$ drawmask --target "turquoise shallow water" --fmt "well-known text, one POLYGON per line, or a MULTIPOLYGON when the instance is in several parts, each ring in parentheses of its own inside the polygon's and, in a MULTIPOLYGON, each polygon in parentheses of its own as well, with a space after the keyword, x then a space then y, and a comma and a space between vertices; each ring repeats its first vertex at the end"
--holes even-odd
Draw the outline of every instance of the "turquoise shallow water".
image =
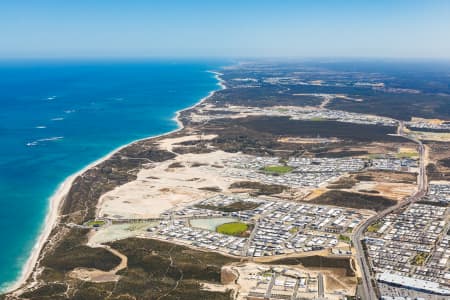
POLYGON ((118 147, 137 139, 167 132, 178 127, 172 119, 176 111, 192 105, 218 87, 214 75, 205 71, 220 67, 218 62, 158 61, 101 61, 78 61, 62 62, 29 61, 25 62, 0 62, 0 242, 0 290, 4 289, 19 276, 22 268, 41 230, 48 206, 48 200, 57 187, 66 177, 118 147))

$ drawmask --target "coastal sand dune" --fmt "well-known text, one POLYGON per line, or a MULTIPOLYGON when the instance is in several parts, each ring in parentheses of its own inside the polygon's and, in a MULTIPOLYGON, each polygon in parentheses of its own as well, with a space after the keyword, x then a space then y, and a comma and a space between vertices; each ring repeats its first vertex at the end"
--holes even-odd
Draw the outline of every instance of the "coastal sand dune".
MULTIPOLYGON (((163 162, 152 168, 139 170, 138 179, 120 186, 102 196, 99 202, 98 209, 98 216, 116 219, 151 218, 156 218, 164 211, 172 208, 182 206, 214 195, 216 193, 201 189, 207 187, 215 187, 226 193, 233 179, 220 176, 221 169, 211 166, 212 165, 222 164, 222 160, 231 158, 238 155, 215 150, 214 152, 203 154, 187 154, 179 155, 174 159, 163 162), (177 168, 171 168, 171 164, 176 164, 177 168), (189 167, 194 164, 199 165, 198 167, 189 167)), ((167 141, 163 143, 167 146, 167 141)))

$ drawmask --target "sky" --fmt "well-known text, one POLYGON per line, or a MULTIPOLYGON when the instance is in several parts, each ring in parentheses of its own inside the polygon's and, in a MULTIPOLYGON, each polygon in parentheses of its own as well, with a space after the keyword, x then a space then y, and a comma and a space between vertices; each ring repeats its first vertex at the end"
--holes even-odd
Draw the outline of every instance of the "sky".
POLYGON ((73 57, 191 57, 199 58, 214 57, 286 57, 291 58, 332 57, 427 58, 450 59, 450 1, 442 0, 327 0, 271 0, 207 0, 73 0, 0 0, 0 58, 73 57))

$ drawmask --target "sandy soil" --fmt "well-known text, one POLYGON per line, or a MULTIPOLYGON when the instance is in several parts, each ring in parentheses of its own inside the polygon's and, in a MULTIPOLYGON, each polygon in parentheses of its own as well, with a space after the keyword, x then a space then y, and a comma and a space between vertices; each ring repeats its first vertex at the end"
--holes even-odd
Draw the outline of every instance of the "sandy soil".
POLYGON ((107 246, 99 246, 106 249, 121 259, 121 262, 113 269, 109 271, 103 271, 96 269, 77 268, 70 272, 69 275, 70 277, 79 279, 85 281, 96 282, 98 283, 103 282, 118 281, 120 278, 120 276, 115 274, 119 271, 126 268, 128 259, 127 257, 116 250, 111 248, 107 246))
POLYGON ((309 144, 326 143, 336 143, 341 141, 340 139, 334 138, 307 138, 289 137, 278 138, 278 142, 287 143, 309 144))
POLYGON ((210 283, 208 282, 202 282, 201 284, 201 288, 202 290, 206 290, 216 292, 225 292, 230 288, 226 286, 226 285, 210 283))
POLYGON ((314 190, 306 196, 304 200, 308 201, 313 199, 321 195, 327 191, 329 190, 325 188, 319 188, 314 190))
POLYGON ((184 136, 176 138, 167 138, 160 141, 159 142, 160 148, 166 150, 170 152, 172 152, 173 148, 177 146, 176 144, 189 141, 210 140, 211 140, 217 137, 217 135, 186 135, 188 136, 184 136))
POLYGON ((312 251, 304 252, 292 253, 274 256, 265 256, 253 258, 253 261, 258 262, 271 263, 269 262, 275 261, 286 258, 300 257, 319 256, 328 256, 331 250, 327 249, 323 249, 323 250, 312 251))
MULTIPOLYGON (((238 300, 242 300, 246 299, 249 292, 253 289, 257 289, 263 293, 267 287, 267 284, 264 284, 258 281, 257 277, 268 271, 272 268, 276 270, 284 270, 286 275, 301 274, 302 277, 316 278, 320 272, 324 277, 326 298, 331 300, 340 299, 339 293, 348 294, 354 293, 356 288, 356 277, 345 277, 345 270, 332 268, 323 268, 315 270, 299 266, 285 265, 266 265, 250 262, 245 263, 235 263, 225 267, 226 268, 230 268, 239 274, 236 284, 232 283, 224 286, 238 291, 238 300)), ((300 288, 297 295, 301 295, 307 298, 312 298, 317 297, 317 292, 308 292, 300 288)), ((316 287, 314 285, 309 286, 313 291, 316 287)))
MULTIPOLYGON (((121 218, 152 218, 157 217, 166 210, 176 207, 182 206, 214 195, 215 192, 203 190, 199 188, 212 187, 219 187, 223 192, 228 192, 228 187, 234 180, 219 175, 222 170, 211 166, 217 164, 222 164, 222 160, 230 158, 238 154, 232 154, 221 151, 216 151, 211 153, 201 154, 187 154, 179 155, 173 159, 158 164, 153 168, 140 170, 136 180, 118 187, 102 196, 97 207, 98 209, 98 216, 120 219, 121 218), (178 163, 185 167, 170 168, 169 166, 174 163, 178 163), (201 164, 201 166, 191 168, 192 164, 201 164)), ((163 147, 168 148, 172 147, 175 139, 171 141, 164 141, 161 143, 163 147)))
POLYGON ((417 190, 417 185, 412 184, 381 182, 367 181, 363 181, 358 183, 351 189, 344 190, 351 192, 357 192, 363 190, 375 190, 380 193, 374 194, 370 194, 372 195, 383 196, 395 200, 401 200, 410 195, 417 190))
POLYGON ((445 120, 437 119, 429 119, 417 117, 411 117, 411 121, 414 122, 424 122, 435 125, 440 125, 445 122, 443 121, 445 120))
POLYGON ((91 231, 88 237, 88 246, 95 246, 102 244, 132 237, 136 237, 145 234, 147 228, 159 224, 156 222, 138 222, 140 223, 128 224, 116 224, 103 226, 95 230, 91 231))
POLYGON ((431 141, 446 142, 450 142, 450 133, 446 132, 433 132, 411 131, 412 134, 416 137, 421 140, 431 141))

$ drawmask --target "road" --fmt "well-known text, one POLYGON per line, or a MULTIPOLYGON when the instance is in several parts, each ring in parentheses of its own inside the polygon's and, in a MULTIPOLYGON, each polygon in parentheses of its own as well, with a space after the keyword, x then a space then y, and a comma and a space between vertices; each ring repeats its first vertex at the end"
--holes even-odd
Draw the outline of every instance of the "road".
POLYGON ((324 281, 322 273, 319 273, 318 276, 318 298, 320 299, 324 299, 324 281))
POLYGON ((259 217, 255 222, 255 224, 253 230, 252 230, 250 235, 247 239, 247 241, 242 250, 242 254, 241 255, 243 258, 247 256, 247 253, 251 243, 253 240, 254 236, 255 236, 258 229, 259 222, 262 218, 266 217, 268 213, 271 213, 268 211, 263 213, 259 216, 259 217))
POLYGON ((242 254, 241 255, 242 257, 246 257, 247 255, 248 250, 253 239, 258 229, 259 222, 259 218, 258 220, 256 220, 253 230, 252 230, 250 235, 247 240, 242 250, 242 254))
POLYGON ((274 273, 273 273, 269 284, 265 294, 265 299, 270 299, 272 291, 273 286, 274 286, 277 275, 274 273))
POLYGON ((297 295, 299 287, 300 281, 300 279, 297 279, 295 284, 293 294, 292 292, 291 300, 293 300, 297 299, 297 295))
POLYGON ((414 194, 403 201, 378 213, 367 220, 356 228, 355 229, 352 234, 352 242, 356 251, 355 258, 360 268, 362 275, 362 290, 360 290, 360 295, 363 300, 374 300, 379 299, 372 284, 372 275, 368 260, 364 252, 362 244, 364 233, 371 224, 373 224, 387 215, 421 199, 426 194, 427 188, 427 184, 425 160, 425 148, 421 141, 413 137, 406 135, 404 132, 403 122, 400 120, 397 134, 418 144, 419 158, 418 186, 417 190, 414 194))

